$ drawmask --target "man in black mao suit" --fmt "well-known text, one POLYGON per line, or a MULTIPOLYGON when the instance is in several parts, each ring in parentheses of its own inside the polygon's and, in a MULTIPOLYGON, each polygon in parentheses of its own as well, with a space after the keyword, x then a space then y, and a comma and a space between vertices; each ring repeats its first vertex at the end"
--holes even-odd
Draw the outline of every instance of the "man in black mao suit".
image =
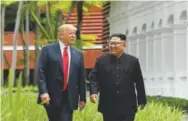
POLYGON ((122 34, 113 34, 110 38, 109 42, 109 46, 110 52, 103 55, 98 58, 97 58, 95 66, 93 70, 91 71, 90 76, 90 98, 91 102, 96 103, 97 98, 97 94, 100 93, 98 110, 103 114, 103 117, 104 121, 134 121, 134 120, 138 105, 142 110, 146 104, 146 97, 143 78, 141 71, 139 62, 137 58, 128 54, 124 53, 126 46, 126 36, 122 34))
POLYGON ((65 25, 60 26, 58 32, 59 42, 45 46, 42 49, 38 64, 38 76, 39 80, 38 83, 39 91, 38 102, 39 104, 43 104, 46 110, 48 117, 49 121, 72 121, 72 117, 73 111, 79 107, 79 108, 83 109, 86 101, 85 77, 84 64, 83 56, 82 52, 78 50, 70 45, 74 43, 76 36, 76 29, 73 25, 67 24, 63 24, 65 25))

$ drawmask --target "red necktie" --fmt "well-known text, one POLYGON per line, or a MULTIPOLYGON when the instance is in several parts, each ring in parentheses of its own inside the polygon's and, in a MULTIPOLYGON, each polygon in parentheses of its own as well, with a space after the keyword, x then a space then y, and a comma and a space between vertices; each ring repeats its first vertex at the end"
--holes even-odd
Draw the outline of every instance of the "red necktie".
POLYGON ((63 53, 63 69, 64 81, 63 85, 64 84, 63 86, 63 90, 65 91, 67 88, 68 75, 68 71, 69 59, 67 48, 68 47, 65 47, 63 53))

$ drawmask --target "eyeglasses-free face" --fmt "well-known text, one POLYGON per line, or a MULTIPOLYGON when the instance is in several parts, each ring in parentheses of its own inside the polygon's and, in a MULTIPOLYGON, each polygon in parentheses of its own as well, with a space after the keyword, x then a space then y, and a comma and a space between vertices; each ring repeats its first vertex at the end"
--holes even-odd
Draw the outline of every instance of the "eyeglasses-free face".
POLYGON ((112 37, 109 41, 108 43, 109 47, 111 53, 115 55, 118 55, 124 51, 125 47, 125 45, 126 45, 124 40, 122 40, 118 37, 112 37))

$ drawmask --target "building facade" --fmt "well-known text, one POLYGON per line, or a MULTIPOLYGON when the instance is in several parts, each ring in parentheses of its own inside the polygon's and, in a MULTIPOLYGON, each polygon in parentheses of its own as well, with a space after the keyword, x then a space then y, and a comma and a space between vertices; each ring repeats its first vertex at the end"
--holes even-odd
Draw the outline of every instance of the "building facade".
POLYGON ((188 2, 186 1, 136 1, 137 2, 129 1, 112 1, 111 4, 110 13, 108 19, 110 26, 110 34, 119 32, 127 34, 128 46, 126 52, 139 58, 141 64, 141 68, 144 76, 146 91, 147 95, 159 95, 177 97, 188 99, 188 20, 187 16, 188 8, 188 2))

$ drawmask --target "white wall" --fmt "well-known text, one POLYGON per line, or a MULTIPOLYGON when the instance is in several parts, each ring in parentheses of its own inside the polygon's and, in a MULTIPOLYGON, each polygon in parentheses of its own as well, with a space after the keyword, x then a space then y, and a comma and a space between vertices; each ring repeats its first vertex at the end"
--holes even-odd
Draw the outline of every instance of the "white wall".
POLYGON ((110 34, 115 33, 127 33, 128 39, 128 49, 125 51, 139 58, 141 66, 145 80, 146 91, 147 95, 160 95, 177 97, 184 98, 188 99, 188 14, 188 1, 172 1, 174 2, 166 1, 167 2, 159 1, 150 2, 146 1, 138 1, 134 2, 126 1, 113 1, 111 4, 111 8, 110 15, 108 19, 110 23, 110 34))

